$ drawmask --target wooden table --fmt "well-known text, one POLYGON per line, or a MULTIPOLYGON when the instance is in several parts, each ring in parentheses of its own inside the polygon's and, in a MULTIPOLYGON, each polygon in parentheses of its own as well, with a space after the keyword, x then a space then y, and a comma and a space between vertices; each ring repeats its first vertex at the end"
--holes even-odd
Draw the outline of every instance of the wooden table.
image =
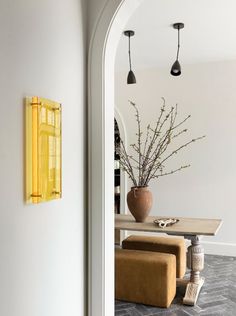
POLYGON ((131 231, 138 231, 160 233, 165 233, 169 235, 183 236, 186 239, 190 240, 192 244, 188 247, 187 256, 187 266, 191 271, 190 278, 189 280, 177 279, 177 284, 186 284, 186 291, 182 302, 187 305, 195 305, 201 288, 204 283, 204 278, 200 276, 200 272, 204 269, 204 250, 200 243, 200 238, 203 236, 215 236, 220 228, 223 220, 217 219, 182 218, 178 216, 179 222, 171 226, 165 228, 161 228, 152 222, 156 219, 167 218, 171 218, 173 217, 149 216, 144 223, 139 223, 130 215, 125 215, 117 214, 115 217, 115 229, 131 231))

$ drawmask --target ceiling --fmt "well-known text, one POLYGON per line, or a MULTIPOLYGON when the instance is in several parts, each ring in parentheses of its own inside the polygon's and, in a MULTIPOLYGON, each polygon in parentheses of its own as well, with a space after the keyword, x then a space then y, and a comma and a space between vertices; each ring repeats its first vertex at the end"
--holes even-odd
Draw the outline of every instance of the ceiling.
MULTIPOLYGON (((140 6, 134 13, 124 29, 130 29, 135 31, 135 36, 131 38, 131 52, 133 69, 157 67, 171 67, 176 57, 177 41, 177 30, 174 30, 171 25, 176 22, 185 22, 185 28, 180 33, 181 46, 179 59, 181 64, 192 64, 206 62, 229 60, 236 59, 236 0, 144 0, 140 6)), ((116 60, 116 71, 126 70, 128 67, 128 38, 121 33, 116 60)))

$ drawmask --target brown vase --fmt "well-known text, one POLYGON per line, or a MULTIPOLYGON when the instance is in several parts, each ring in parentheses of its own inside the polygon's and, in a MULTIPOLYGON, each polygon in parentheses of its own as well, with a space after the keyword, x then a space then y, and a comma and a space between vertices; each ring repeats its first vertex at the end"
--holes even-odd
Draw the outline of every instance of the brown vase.
POLYGON ((136 222, 144 222, 147 216, 148 216, 152 206, 153 201, 152 194, 148 187, 149 186, 141 186, 139 187, 132 187, 130 191, 128 192, 127 197, 127 202, 129 210, 136 220, 136 222))

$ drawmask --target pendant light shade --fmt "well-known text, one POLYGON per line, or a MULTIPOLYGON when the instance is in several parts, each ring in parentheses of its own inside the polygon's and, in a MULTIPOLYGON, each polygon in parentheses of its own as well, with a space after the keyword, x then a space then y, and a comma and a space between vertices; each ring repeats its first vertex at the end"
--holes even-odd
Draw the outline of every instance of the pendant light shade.
POLYGON ((135 84, 136 82, 136 78, 132 70, 130 70, 127 77, 127 84, 135 84))
POLYGON ((175 23, 174 25, 173 23, 173 28, 178 30, 178 44, 176 60, 172 66, 171 71, 170 70, 171 75, 176 76, 182 75, 181 74, 181 66, 178 59, 179 59, 180 40, 180 29, 184 28, 184 23, 175 23))
POLYGON ((175 76, 179 76, 181 73, 181 68, 180 64, 178 60, 176 60, 172 66, 171 71, 171 75, 175 76))
POLYGON ((134 36, 135 32, 131 30, 128 30, 124 32, 124 35, 128 37, 128 49, 129 61, 129 65, 130 69, 127 77, 127 84, 135 84, 136 82, 136 78, 133 71, 132 72, 131 61, 130 42, 130 37, 133 36, 134 36))

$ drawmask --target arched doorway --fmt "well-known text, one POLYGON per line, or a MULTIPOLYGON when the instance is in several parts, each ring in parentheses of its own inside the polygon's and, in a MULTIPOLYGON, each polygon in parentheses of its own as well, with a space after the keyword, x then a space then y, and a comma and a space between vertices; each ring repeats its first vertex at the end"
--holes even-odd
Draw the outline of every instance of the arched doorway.
POLYGON ((114 152, 114 69, 115 55, 119 39, 126 23, 135 10, 143 0, 110 0, 107 3, 98 22, 90 44, 89 57, 89 79, 88 81, 89 91, 89 184, 88 188, 89 192, 89 273, 88 284, 89 290, 88 311, 90 316, 110 316, 114 315, 114 197, 113 173, 114 163, 113 157, 114 152))

